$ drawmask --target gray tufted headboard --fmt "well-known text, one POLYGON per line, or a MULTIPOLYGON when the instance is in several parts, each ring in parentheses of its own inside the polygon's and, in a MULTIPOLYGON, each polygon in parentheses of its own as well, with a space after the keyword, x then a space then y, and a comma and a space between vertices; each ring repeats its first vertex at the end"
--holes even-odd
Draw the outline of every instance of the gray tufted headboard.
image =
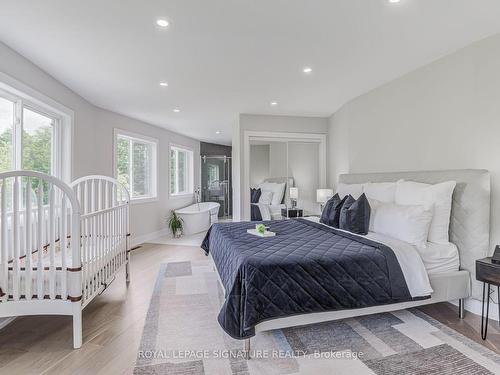
POLYGON ((457 182, 453 197, 450 226, 450 241, 457 245, 459 251, 461 268, 470 271, 472 278, 472 297, 481 299, 481 285, 475 281, 475 260, 488 256, 489 252, 490 214, 490 173, 486 170, 445 170, 443 171, 429 171, 382 173, 352 174, 339 175, 339 183, 393 182, 401 179, 432 184, 453 180, 457 182))

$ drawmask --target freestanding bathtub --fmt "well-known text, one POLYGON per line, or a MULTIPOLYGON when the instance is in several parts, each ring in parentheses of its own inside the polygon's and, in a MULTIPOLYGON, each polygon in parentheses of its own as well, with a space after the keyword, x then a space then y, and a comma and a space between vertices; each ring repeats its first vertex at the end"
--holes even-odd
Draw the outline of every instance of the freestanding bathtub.
POLYGON ((220 204, 215 202, 201 202, 200 204, 196 203, 180 209, 175 210, 175 212, 183 221, 183 234, 188 235, 205 231, 209 229, 212 224, 218 221, 218 215, 220 204))

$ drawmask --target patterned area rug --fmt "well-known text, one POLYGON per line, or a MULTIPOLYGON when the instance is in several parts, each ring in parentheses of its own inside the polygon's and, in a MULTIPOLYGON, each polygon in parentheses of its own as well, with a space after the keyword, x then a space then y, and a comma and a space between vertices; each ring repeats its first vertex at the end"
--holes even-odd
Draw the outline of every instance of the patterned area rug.
POLYGON ((232 339, 222 331, 216 320, 223 298, 223 294, 211 261, 207 257, 206 261, 181 262, 162 264, 152 297, 146 319, 134 374, 331 374, 468 374, 500 374, 500 356, 415 309, 399 311, 306 326, 259 333, 252 339, 252 360, 245 360, 242 341, 232 339))

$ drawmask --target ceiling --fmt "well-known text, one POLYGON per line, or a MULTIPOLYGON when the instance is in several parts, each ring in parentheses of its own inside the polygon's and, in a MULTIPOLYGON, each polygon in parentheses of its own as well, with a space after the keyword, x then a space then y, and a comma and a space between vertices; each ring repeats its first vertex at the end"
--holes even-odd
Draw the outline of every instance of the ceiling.
POLYGON ((232 126, 240 113, 319 116, 328 116, 349 100, 380 85, 473 42, 500 31, 500 0, 403 0, 395 5, 383 0, 87 0, 17 0, 0 2, 0 40, 23 55, 95 105, 202 140, 223 143, 230 143, 232 126), (156 24, 157 18, 167 18, 170 22, 168 29, 160 29, 156 24), (305 74, 301 71, 306 65, 314 68, 311 74, 305 74), (168 81, 169 87, 160 87, 160 81, 168 81), (279 105, 271 106, 270 101, 277 101, 279 105))

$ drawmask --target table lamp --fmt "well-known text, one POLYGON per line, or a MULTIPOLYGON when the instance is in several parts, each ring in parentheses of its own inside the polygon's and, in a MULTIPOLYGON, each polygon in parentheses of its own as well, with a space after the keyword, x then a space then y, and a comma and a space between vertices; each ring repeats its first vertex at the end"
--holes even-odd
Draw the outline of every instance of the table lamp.
POLYGON ((295 209, 297 205, 298 195, 298 188, 294 187, 291 187, 289 191, 289 195, 292 203, 292 209, 295 209))
POLYGON ((323 211, 324 204, 331 198, 332 198, 334 194, 333 189, 317 189, 317 203, 321 204, 320 205, 321 211, 323 211))

